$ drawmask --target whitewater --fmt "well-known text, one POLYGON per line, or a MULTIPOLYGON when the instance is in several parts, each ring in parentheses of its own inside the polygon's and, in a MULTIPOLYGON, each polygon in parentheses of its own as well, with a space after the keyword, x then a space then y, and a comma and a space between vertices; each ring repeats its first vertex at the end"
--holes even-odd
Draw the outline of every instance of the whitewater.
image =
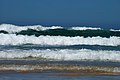
MULTIPOLYGON (((0 24, 0 30, 4 30, 9 32, 10 33, 20 32, 20 31, 29 29, 42 30, 55 29, 62 29, 66 27, 58 26, 53 26, 49 27, 47 26, 45 27, 41 25, 25 26, 19 26, 11 24, 0 24)), ((99 28, 93 27, 87 27, 83 26, 85 27, 71 27, 67 29, 72 30, 102 30, 102 28, 98 27, 99 28)), ((112 31, 120 31, 120 28, 119 30, 111 29, 109 30, 112 31)))
POLYGON ((41 30, 54 29, 60 29, 64 27, 59 26, 45 27, 44 27, 40 25, 28 26, 18 26, 10 24, 1 24, 0 26, 0 30, 2 30, 6 31, 10 33, 21 32, 19 31, 30 29, 41 30))
POLYGON ((20 26, 9 24, 1 24, 0 27, 0 59, 22 59, 31 57, 32 58, 50 60, 91 60, 110 61, 120 61, 120 31, 118 30, 111 29, 107 30, 101 29, 103 28, 87 27, 68 27, 70 28, 58 26, 45 27, 40 25, 28 26, 20 26), (97 46, 96 48, 94 47, 97 46))
POLYGON ((34 36, 30 36, 24 35, 26 36, 22 35, 10 34, 0 34, 0 39, 1 37, 0 41, 0 45, 16 45, 29 44, 33 44, 48 45, 58 45, 56 46, 63 45, 98 45, 113 46, 119 46, 120 44, 120 37, 112 37, 108 38, 96 37, 91 37, 93 38, 89 37, 86 38, 77 36, 76 37, 72 37, 58 36, 41 36, 37 37, 33 35, 34 36))
POLYGON ((30 58, 28 57, 38 58, 42 58, 54 60, 101 60, 108 61, 106 60, 116 61, 120 61, 120 51, 109 51, 105 50, 105 51, 100 50, 98 51, 86 49, 80 49, 76 50, 68 49, 59 49, 51 50, 53 49, 39 50, 34 49, 30 50, 22 50, 22 51, 19 49, 14 49, 10 50, 0 51, 0 58, 9 58, 7 59, 14 58, 19 58, 23 59, 22 58, 24 59, 25 57, 28 58, 26 57, 30 58))

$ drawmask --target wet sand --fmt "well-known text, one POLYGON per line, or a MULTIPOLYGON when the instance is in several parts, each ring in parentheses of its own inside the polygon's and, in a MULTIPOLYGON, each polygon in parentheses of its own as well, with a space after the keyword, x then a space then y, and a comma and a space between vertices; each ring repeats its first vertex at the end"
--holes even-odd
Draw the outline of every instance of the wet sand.
POLYGON ((96 72, 91 73, 87 72, 89 73, 69 73, 57 74, 53 74, 49 76, 75 76, 73 77, 80 76, 120 76, 120 73, 108 73, 96 72))
POLYGON ((53 74, 49 76, 105 76, 103 75, 110 76, 120 76, 120 67, 118 63, 112 62, 107 65, 107 64, 104 63, 108 63, 107 62, 103 62, 103 64, 106 64, 104 65, 96 65, 100 63, 101 64, 101 62, 89 62, 89 64, 88 66, 88 62, 83 61, 79 62, 73 61, 75 62, 66 61, 62 62, 64 61, 42 61, 36 60, 32 61, 22 60, 1 60, 0 63, 0 74, 22 73, 24 74, 29 73, 34 73, 49 72, 64 72, 61 74, 53 74), (111 66, 111 64, 116 64, 116 66, 111 66))

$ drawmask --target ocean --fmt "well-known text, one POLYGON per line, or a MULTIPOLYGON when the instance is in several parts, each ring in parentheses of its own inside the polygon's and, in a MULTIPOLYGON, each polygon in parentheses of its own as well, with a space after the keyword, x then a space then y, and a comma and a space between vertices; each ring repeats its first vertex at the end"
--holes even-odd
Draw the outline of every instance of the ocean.
POLYGON ((30 57, 33 58, 39 58, 49 60, 91 60, 110 61, 120 61, 120 30, 116 30, 112 29, 106 30, 100 28, 84 27, 75 27, 65 28, 60 26, 44 27, 40 25, 28 26, 18 26, 10 24, 1 24, 0 27, 0 55, 1 53, 0 58, 11 59, 17 58, 18 59, 30 57))
MULTIPOLYGON (((69 62, 76 61, 78 62, 81 61, 89 62, 90 61, 94 63, 94 61, 97 61, 98 63, 105 62, 107 62, 103 65, 107 65, 108 63, 115 63, 120 64, 120 30, 110 29, 106 29, 91 27, 67 27, 55 26, 47 27, 39 25, 27 26, 19 26, 11 24, 1 24, 0 27, 0 60, 7 60, 13 62, 10 60, 29 60, 48 61, 69 61, 69 62)), ((106 80, 106 78, 113 80, 111 79, 113 78, 120 79, 120 77, 118 76, 111 77, 111 76, 107 77, 103 76, 104 77, 100 79, 106 80)), ((89 80, 99 80, 98 78, 101 76, 97 76, 95 77, 85 77, 85 80, 89 78, 89 80)), ((113 71, 114 72, 120 72, 120 68, 119 70, 120 65, 115 66, 113 65, 115 68, 113 71), (116 69, 117 67, 117 71, 116 69)), ((39 77, 40 73, 28 73, 30 74, 26 74, 26 76, 31 75, 39 77)), ((21 74, 15 74, 15 75, 9 74, 14 77, 16 75, 19 77, 20 75, 24 76, 21 74)), ((44 75, 49 74, 49 72, 45 73, 44 72, 40 75, 46 76, 44 75)), ((84 79, 84 77, 78 77, 78 79, 84 79)), ((66 80, 66 77, 62 77, 61 79, 65 78, 66 80)), ((96 65, 99 66, 103 66, 102 64, 100 65, 96 65)), ((56 79, 56 76, 53 77, 56 79)), ((12 79, 10 80, 14 80, 16 79, 12 79)), ((109 66, 110 68, 112 65, 109 66)), ((54 72, 50 72, 53 73, 54 75, 54 72)), ((46 79, 47 80, 50 76, 46 79)), ((74 80, 77 80, 77 76, 76 79, 74 80)), ((76 64, 77 66, 77 63, 75 62, 76 64)), ((8 74, 3 74, 6 75, 8 74)), ((7 80, 9 79, 4 79, 7 80)))

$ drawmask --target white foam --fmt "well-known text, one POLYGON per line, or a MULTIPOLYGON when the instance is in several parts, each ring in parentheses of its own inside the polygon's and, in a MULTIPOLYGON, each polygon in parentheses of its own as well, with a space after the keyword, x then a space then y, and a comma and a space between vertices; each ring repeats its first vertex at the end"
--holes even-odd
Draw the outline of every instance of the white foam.
MULTIPOLYGON (((58 26, 44 27, 40 25, 26 26, 18 26, 10 24, 1 24, 0 26, 0 30, 2 30, 6 31, 10 33, 20 32, 20 31, 29 29, 40 30, 54 29, 61 29, 64 27, 58 26)), ((99 30, 102 28, 98 28, 86 27, 73 27, 69 29, 76 30, 89 30, 87 29, 94 30, 99 30)))
POLYGON ((37 30, 41 30, 54 29, 58 29, 59 28, 60 29, 64 27, 59 26, 45 27, 41 26, 41 25, 27 26, 18 26, 10 24, 1 24, 0 26, 0 30, 3 30, 8 32, 11 33, 19 32, 23 30, 32 29, 37 30))
POLYGON ((70 29, 77 30, 101 30, 101 28, 97 28, 87 27, 73 27, 70 29))
POLYGON ((16 45, 29 44, 33 44, 48 45, 99 45, 112 46, 116 46, 120 45, 120 37, 112 37, 108 38, 96 37, 88 37, 86 38, 78 36, 74 37, 57 36, 41 36, 37 37, 33 35, 33 36, 22 35, 8 34, 0 34, 0 45, 16 45))
POLYGON ((13 49, 15 50, 10 50, 0 51, 0 58, 22 58, 31 56, 34 57, 40 57, 50 59, 65 60, 86 60, 84 59, 89 60, 109 60, 116 61, 120 61, 120 51, 101 51, 103 50, 95 51, 87 49, 72 50, 70 49, 62 49, 58 50, 60 49, 52 50, 48 49, 44 50, 34 50, 36 49, 30 50, 25 50, 13 49))
POLYGON ((120 31, 120 30, 110 29, 110 31, 116 31, 114 32, 119 31, 120 31))
MULTIPOLYGON (((26 26, 19 26, 11 24, 1 24, 0 26, 0 30, 2 30, 6 31, 10 33, 20 32, 20 31, 29 29, 40 30, 54 29, 61 29, 64 27, 58 26, 45 27, 40 25, 26 26)), ((98 27, 99 28, 91 27, 72 27, 68 29, 73 30, 102 30, 102 29, 98 27)), ((120 31, 120 30, 109 29, 111 30, 109 31, 120 31)))

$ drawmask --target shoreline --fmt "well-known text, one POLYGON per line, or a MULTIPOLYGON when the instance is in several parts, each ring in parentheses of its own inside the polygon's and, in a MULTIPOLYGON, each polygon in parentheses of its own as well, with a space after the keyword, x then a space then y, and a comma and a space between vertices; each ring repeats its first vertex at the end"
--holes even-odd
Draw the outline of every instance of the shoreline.
MULTIPOLYGON (((91 64, 85 65, 88 63, 82 62, 84 63, 80 62, 82 63, 78 62, 78 63, 73 62, 73 65, 72 62, 70 63, 62 61, 60 62, 61 61, 54 62, 56 61, 41 61, 40 63, 39 59, 37 63, 37 60, 33 61, 29 62, 31 61, 21 60, 24 62, 22 62, 19 60, 16 61, 15 59, 15 64, 13 60, 12 61, 10 60, 11 61, 7 60, 2 62, 0 59, 1 62, 0 63, 0 74, 4 74, 19 73, 34 73, 49 72, 61 72, 59 73, 64 72, 61 74, 53 74, 53 76, 99 76, 97 75, 101 76, 105 76, 103 75, 110 76, 120 76, 120 68, 119 64, 118 66, 111 66, 107 65, 109 66, 100 65, 102 66, 98 65, 93 65, 94 64, 96 63, 92 62, 91 63, 92 65, 89 65, 91 64)), ((99 64, 99 62, 97 63, 99 64)))

